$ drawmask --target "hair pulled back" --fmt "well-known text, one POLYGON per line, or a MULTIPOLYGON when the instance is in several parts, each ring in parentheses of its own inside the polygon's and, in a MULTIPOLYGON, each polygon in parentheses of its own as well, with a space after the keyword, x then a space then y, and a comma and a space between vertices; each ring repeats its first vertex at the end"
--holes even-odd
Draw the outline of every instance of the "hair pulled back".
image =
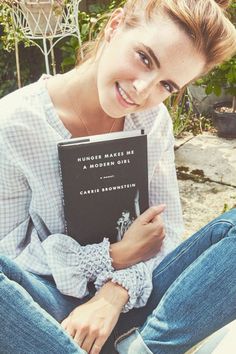
MULTIPOLYGON (((202 74, 206 73, 215 66, 228 59, 236 53, 236 29, 229 19, 225 11, 231 1, 225 0, 127 0, 124 7, 125 12, 124 19, 124 26, 131 27, 135 27, 142 23, 143 20, 149 21, 155 19, 155 15, 161 13, 168 15, 189 37, 192 41, 196 50, 204 55, 206 63, 202 74)), ((90 48, 86 53, 83 61, 94 57, 104 38, 104 34, 102 30, 96 40, 86 48, 90 48)))
POLYGON ((232 1, 226 0, 215 0, 215 1, 218 5, 224 9, 227 9, 231 2, 232 1))

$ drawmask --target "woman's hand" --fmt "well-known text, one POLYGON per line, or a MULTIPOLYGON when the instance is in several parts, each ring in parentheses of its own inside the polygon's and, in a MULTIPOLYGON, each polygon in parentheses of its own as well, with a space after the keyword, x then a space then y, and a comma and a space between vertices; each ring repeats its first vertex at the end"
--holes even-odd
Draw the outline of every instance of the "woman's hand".
POLYGON ((116 243, 111 245, 111 257, 113 261, 113 267, 116 269, 120 269, 129 267, 139 262, 148 260, 157 254, 160 249, 162 245, 165 234, 163 222, 160 214, 164 211, 166 205, 160 205, 151 207, 138 217, 129 228, 125 233, 123 239, 116 243))
POLYGON ((128 294, 126 290, 120 286, 111 282, 109 282, 104 285, 94 297, 86 303, 74 309, 71 313, 61 324, 64 329, 68 332, 80 347, 90 354, 99 354, 104 344, 111 333, 118 320, 121 310, 128 300, 128 294))

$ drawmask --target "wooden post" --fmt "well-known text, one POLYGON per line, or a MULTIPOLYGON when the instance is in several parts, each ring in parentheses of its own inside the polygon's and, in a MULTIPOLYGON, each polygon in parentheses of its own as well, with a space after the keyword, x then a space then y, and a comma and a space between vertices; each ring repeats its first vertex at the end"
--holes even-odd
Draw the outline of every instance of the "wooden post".
POLYGON ((20 65, 19 56, 19 52, 18 41, 15 37, 15 52, 16 64, 17 74, 17 78, 18 88, 20 88, 22 86, 21 83, 20 65))

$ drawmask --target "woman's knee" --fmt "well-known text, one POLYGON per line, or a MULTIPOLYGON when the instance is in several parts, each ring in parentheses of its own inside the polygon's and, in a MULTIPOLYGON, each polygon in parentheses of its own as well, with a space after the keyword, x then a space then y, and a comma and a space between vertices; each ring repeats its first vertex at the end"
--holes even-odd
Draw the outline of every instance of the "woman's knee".
POLYGON ((222 222, 225 222, 231 224, 231 226, 236 226, 236 208, 234 208, 230 210, 219 216, 217 219, 218 220, 222 222))
POLYGON ((213 243, 222 239, 226 237, 235 237, 236 235, 236 208, 234 208, 227 212, 226 212, 218 217, 214 220, 208 225, 207 224, 208 232, 210 232, 213 243))

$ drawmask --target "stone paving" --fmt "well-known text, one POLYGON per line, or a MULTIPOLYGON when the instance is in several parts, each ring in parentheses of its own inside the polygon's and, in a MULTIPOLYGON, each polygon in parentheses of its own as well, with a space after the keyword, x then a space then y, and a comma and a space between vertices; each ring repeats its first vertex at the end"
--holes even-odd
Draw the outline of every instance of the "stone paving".
POLYGON ((224 211, 236 205, 236 139, 230 140, 220 138, 213 134, 206 133, 196 136, 187 133, 183 138, 176 140, 176 148, 175 153, 181 199, 186 229, 184 237, 188 236, 224 211))

